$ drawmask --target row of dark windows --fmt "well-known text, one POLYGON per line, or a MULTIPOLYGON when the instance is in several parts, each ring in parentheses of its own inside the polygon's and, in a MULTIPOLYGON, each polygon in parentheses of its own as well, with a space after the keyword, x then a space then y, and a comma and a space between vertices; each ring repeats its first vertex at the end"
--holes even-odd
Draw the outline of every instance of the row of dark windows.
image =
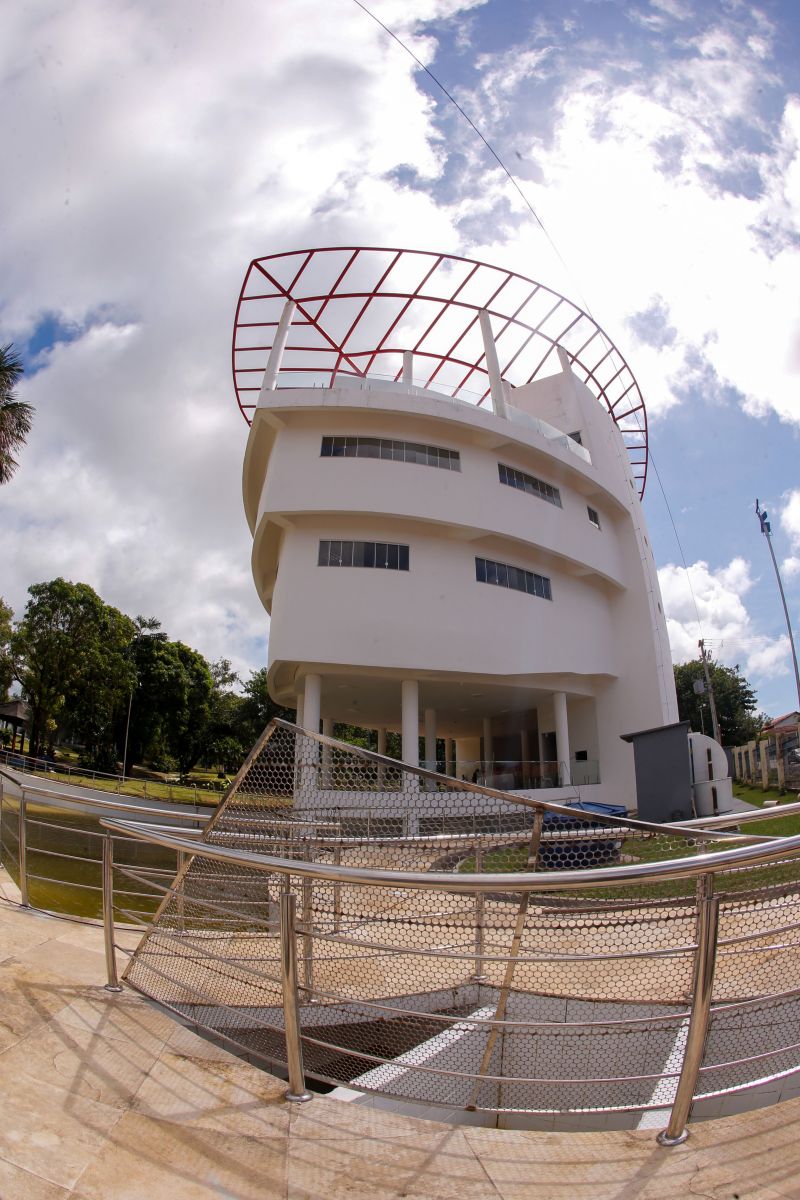
POLYGON ((341 540, 321 540, 319 544, 318 565, 323 566, 348 567, 362 567, 409 571, 409 547, 405 545, 379 542, 341 540))
MULTIPOLYGON (((409 571, 409 546, 401 544, 347 540, 321 540, 319 544, 318 565, 329 567, 361 567, 409 571)), ((512 565, 475 557, 476 581, 508 588, 548 600, 552 599, 550 579, 541 575, 512 565)))
MULTIPOLYGON (((457 471, 461 470, 459 452, 451 449, 403 441, 356 435, 341 436, 326 436, 322 438, 321 457, 357 457, 409 462, 457 471)), ((558 507, 562 507, 560 492, 558 488, 518 469, 499 463, 498 470, 501 483, 542 499, 558 507)), ((588 517, 591 524, 600 530, 600 522, 597 510, 587 506, 588 517)))
POLYGON ((461 471, 460 456, 458 451, 440 447, 392 439, 349 435, 347 436, 326 436, 322 438, 321 457, 355 457, 379 459, 414 463, 448 470, 461 471))
POLYGON ((515 590, 552 601, 551 584, 549 578, 522 568, 507 564, 476 557, 475 562, 477 581, 515 590))
POLYGON ((533 495, 558 507, 562 507, 560 492, 558 488, 526 473, 503 464, 498 464, 499 478, 501 483, 533 495))

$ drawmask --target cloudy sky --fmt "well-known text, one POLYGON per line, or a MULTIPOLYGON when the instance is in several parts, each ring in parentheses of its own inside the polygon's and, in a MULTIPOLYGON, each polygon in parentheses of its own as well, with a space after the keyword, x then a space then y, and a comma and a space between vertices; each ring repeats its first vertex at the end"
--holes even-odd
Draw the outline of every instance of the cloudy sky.
POLYGON ((800 616, 800 14, 793 0, 752 5, 734 0, 372 0, 370 7, 444 83, 492 142, 541 219, 538 225, 474 133, 411 58, 351 0, 31 0, 0 5, 0 77, 4 167, 0 191, 0 339, 21 349, 27 370, 23 393, 38 413, 18 476, 0 492, 0 593, 22 615, 28 585, 59 575, 91 583, 105 599, 131 614, 157 615, 166 629, 214 658, 227 655, 243 673, 265 664, 268 627, 249 574, 249 540, 240 501, 240 469, 247 429, 236 408, 230 376, 230 334, 240 282, 252 257, 309 245, 382 244, 433 248, 497 262, 553 286, 590 310, 622 349, 646 395, 653 457, 645 500, 676 660, 695 656, 699 631, 722 662, 740 664, 772 716, 797 705, 787 641, 768 551, 752 509, 757 496, 769 510, 795 629, 800 616))

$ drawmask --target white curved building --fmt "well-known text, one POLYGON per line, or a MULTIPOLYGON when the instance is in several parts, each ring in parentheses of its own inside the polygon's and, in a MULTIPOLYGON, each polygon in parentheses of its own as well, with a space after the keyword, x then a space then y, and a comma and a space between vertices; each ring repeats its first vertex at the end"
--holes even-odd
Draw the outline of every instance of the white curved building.
POLYGON ((298 708, 298 724, 328 731, 335 720, 375 728, 380 750, 386 729, 401 731, 404 761, 418 764, 418 736, 425 736, 425 762, 435 765, 437 737, 447 741, 447 771, 508 788, 545 787, 550 798, 573 796, 634 806, 633 750, 619 735, 678 720, 673 675, 657 577, 640 505, 647 455, 644 406, 630 369, 589 317, 556 293, 512 273, 460 259, 408 251, 338 248, 272 256, 250 264, 237 310, 233 363, 239 403, 252 423, 244 465, 244 503, 253 541, 252 573, 269 616, 269 688, 275 701, 298 708))

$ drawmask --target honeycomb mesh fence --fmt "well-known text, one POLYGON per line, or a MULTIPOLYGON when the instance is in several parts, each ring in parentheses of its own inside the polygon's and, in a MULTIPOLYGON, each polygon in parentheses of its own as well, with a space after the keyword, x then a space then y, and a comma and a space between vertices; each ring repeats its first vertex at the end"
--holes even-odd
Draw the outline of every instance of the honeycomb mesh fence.
MULTIPOLYGON (((280 898, 294 896, 300 1034, 306 1076, 323 1087, 344 1087, 432 1105, 497 1113, 609 1112, 668 1108, 675 1096, 692 1006, 698 942, 698 857, 750 842, 741 835, 657 826, 548 803, 423 771, 274 720, 257 743, 202 836, 206 853, 195 852, 178 872, 124 974, 128 983, 233 1047, 280 1071, 287 1066, 281 967, 280 898), (607 869, 665 866, 679 858, 686 869, 612 883, 607 869)), ((796 1018, 800 1013, 797 860, 716 872, 714 884, 720 902, 719 943, 711 1022, 697 1094, 736 1090, 772 1074, 800 1068, 796 1018), (743 1062, 741 1029, 761 1030, 743 1062)))

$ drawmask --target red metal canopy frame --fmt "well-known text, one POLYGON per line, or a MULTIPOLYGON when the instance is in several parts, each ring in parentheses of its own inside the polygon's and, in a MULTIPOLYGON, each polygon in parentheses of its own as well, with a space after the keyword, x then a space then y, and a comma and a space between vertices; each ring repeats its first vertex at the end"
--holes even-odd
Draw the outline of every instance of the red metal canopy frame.
POLYGON ((644 493, 647 471, 647 414, 639 386, 626 361, 599 325, 585 312, 559 293, 522 275, 473 260, 429 251, 372 247, 329 247, 279 253, 251 261, 237 303, 232 346, 232 370, 239 408, 249 424, 283 307, 289 298, 297 304, 279 377, 279 387, 333 386, 337 376, 402 378, 404 351, 413 352, 414 383, 481 406, 489 395, 489 381, 479 322, 482 308, 490 315, 502 376, 514 387, 560 372, 557 347, 566 351, 573 371, 605 405, 623 435, 640 498, 644 493))

